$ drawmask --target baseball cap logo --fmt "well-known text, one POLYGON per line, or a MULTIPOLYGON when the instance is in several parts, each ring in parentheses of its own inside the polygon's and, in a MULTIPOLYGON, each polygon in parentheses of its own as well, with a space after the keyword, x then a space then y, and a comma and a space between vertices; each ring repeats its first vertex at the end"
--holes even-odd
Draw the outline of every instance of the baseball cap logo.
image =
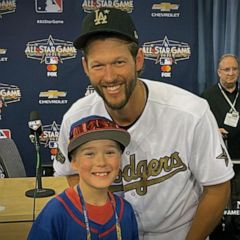
POLYGON ((108 10, 106 10, 102 11, 98 9, 95 11, 95 17, 94 21, 95 25, 106 24, 107 22, 107 13, 108 15, 110 11, 108 10))

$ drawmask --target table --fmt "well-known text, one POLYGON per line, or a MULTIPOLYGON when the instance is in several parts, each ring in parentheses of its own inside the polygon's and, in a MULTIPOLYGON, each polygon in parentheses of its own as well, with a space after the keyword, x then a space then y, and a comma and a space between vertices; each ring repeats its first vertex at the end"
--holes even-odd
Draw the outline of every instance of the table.
MULTIPOLYGON (((33 219, 33 209, 34 199, 25 196, 26 191, 34 188, 35 184, 35 177, 28 177, 26 178, 6 178, 0 179, 0 239, 5 240, 26 240, 29 231, 32 225, 33 219)), ((54 190, 57 195, 69 186, 65 177, 42 177, 42 188, 49 188, 54 190)), ((35 199, 35 218, 41 210, 45 205, 53 196, 35 199)))

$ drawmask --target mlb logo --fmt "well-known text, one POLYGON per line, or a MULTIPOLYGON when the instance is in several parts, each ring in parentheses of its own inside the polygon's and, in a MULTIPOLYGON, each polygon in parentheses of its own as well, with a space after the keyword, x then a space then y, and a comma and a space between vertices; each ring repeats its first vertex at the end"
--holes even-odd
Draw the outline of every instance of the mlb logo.
POLYGON ((54 56, 50 57, 45 57, 45 64, 58 64, 58 57, 57 56, 54 56))
POLYGON ((38 13, 62 13, 63 11, 63 0, 35 0, 35 11, 38 13))
POLYGON ((160 58, 160 65, 172 65, 172 58, 160 58))
POLYGON ((0 139, 11 138, 11 131, 8 129, 0 129, 0 139))

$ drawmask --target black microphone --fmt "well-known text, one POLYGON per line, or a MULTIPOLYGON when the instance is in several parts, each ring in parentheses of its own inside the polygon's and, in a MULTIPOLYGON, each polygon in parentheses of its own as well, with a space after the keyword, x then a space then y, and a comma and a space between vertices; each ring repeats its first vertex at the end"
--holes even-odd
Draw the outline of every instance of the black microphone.
POLYGON ((41 180, 42 175, 42 171, 40 151, 40 144, 39 137, 42 133, 43 132, 42 127, 42 123, 39 116, 38 112, 34 111, 33 110, 30 114, 30 119, 28 123, 28 125, 30 129, 30 136, 29 136, 31 140, 34 144, 35 145, 37 161, 36 162, 36 185, 34 189, 29 190, 25 192, 26 197, 39 198, 51 196, 55 194, 55 191, 51 189, 46 189, 42 188, 42 178, 41 180))
POLYGON ((39 113, 35 111, 32 111, 30 114, 30 121, 29 119, 28 125, 30 129, 30 133, 29 137, 31 141, 31 142, 36 144, 39 143, 39 137, 42 133, 43 132, 42 127, 42 123, 39 116, 39 113))

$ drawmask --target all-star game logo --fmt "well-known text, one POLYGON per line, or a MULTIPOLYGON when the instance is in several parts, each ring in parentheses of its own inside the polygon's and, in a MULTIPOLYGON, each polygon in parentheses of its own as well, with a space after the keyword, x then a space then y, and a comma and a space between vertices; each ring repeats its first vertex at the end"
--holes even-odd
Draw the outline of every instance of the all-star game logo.
POLYGON ((101 7, 112 7, 120 9, 129 13, 131 13, 132 12, 134 7, 133 6, 133 0, 123 1, 125 0, 84 0, 82 6, 82 7, 85 13, 86 12, 90 13, 90 12, 95 10, 101 7))
POLYGON ((40 144, 44 145, 45 148, 50 148, 51 160, 54 160, 56 157, 58 150, 58 145, 57 143, 59 135, 60 125, 53 121, 53 123, 48 125, 44 125, 43 128, 43 132, 40 138, 40 144))
POLYGON ((0 83, 0 121, 2 118, 3 109, 9 104, 14 103, 20 101, 21 97, 21 93, 19 87, 12 85, 0 83))
POLYGON ((181 42, 172 40, 169 40, 166 35, 163 40, 159 40, 155 41, 147 42, 143 44, 143 50, 145 55, 145 59, 155 61, 155 64, 160 64, 161 66, 161 76, 164 77, 171 77, 172 64, 177 64, 178 60, 179 61, 185 60, 190 58, 191 54, 191 49, 188 43, 181 42))
POLYGON ((2 15, 10 13, 15 12, 16 8, 16 0, 0 0, 0 20, 2 17, 2 15))
POLYGON ((47 70, 47 76, 50 77, 57 77, 58 64, 60 63, 63 64, 63 61, 69 59, 75 58, 77 53, 75 47, 73 46, 73 42, 56 39, 54 39, 51 35, 46 39, 28 42, 26 45, 25 53, 28 59, 29 58, 34 59, 40 61, 40 64, 45 63, 47 70))

